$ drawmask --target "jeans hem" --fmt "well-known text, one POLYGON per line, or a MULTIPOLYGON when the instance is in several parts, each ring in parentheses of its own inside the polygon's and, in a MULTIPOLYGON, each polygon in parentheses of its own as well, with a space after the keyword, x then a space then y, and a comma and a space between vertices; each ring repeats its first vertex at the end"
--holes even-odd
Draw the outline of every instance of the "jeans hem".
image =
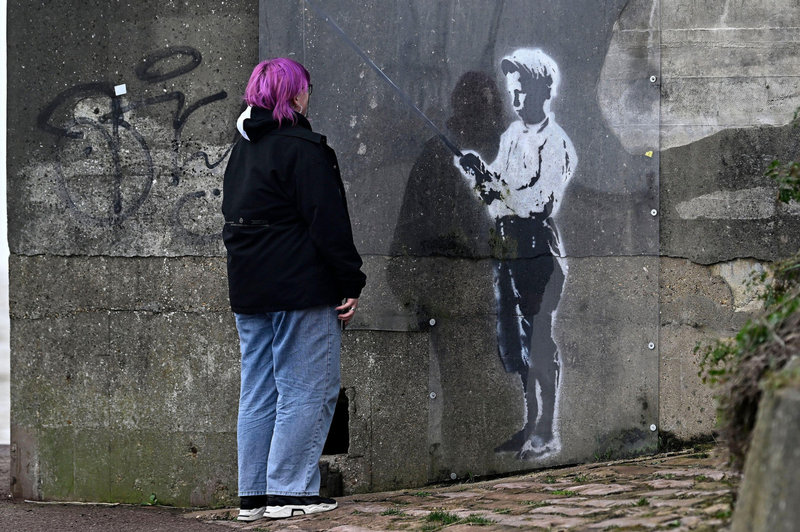
POLYGON ((267 494, 266 490, 250 490, 252 491, 247 491, 239 492, 238 495, 239 497, 252 496, 260 496, 267 495, 267 494))
POLYGON ((318 496, 320 492, 299 492, 277 491, 272 491, 267 495, 282 496, 307 497, 310 496, 318 496))

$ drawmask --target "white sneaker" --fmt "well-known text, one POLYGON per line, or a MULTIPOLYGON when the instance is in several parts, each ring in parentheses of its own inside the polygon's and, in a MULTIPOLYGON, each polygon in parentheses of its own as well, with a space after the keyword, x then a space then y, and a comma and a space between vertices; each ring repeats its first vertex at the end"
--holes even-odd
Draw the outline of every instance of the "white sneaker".
POLYGON ((334 510, 339 504, 333 499, 325 498, 317 496, 299 497, 285 496, 269 496, 265 513, 266 517, 278 519, 323 512, 334 510))
POLYGON ((266 506, 261 506, 263 507, 252 509, 239 509, 239 513, 237 519, 239 521, 244 521, 248 522, 255 521, 264 517, 265 518, 266 506))

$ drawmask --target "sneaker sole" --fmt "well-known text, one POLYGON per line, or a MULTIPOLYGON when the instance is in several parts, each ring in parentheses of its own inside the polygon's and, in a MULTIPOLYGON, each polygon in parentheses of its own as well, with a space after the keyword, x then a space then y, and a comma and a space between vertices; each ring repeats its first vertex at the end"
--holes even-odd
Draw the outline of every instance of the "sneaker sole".
POLYGON ((264 515, 269 518, 278 519, 324 512, 333 510, 338 507, 338 503, 330 504, 326 504, 301 505, 268 506, 264 515))
POLYGON ((246 510, 241 510, 240 508, 237 518, 238 521, 250 522, 255 521, 261 519, 265 517, 266 507, 259 507, 261 508, 246 510))

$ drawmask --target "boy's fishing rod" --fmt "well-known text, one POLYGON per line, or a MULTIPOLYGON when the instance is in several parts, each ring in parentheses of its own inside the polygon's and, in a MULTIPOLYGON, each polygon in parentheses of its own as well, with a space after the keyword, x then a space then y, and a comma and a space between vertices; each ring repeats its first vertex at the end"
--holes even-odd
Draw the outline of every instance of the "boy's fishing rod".
POLYGON ((327 13, 323 10, 312 0, 304 0, 316 13, 324 19, 345 42, 399 95, 405 104, 411 108, 446 146, 458 157, 463 157, 461 150, 421 111, 399 87, 351 40, 327 13))

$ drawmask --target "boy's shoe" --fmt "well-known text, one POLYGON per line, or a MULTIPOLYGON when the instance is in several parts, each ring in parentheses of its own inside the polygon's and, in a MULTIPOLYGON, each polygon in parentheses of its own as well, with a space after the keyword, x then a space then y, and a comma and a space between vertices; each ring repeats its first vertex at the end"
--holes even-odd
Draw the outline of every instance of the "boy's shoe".
POLYGON ((266 510, 266 506, 268 498, 267 496, 246 496, 240 498, 240 508, 237 520, 249 522, 263 518, 266 510))
POLYGON ((337 508, 338 504, 334 499, 325 498, 318 496, 297 497, 289 496, 281 496, 269 495, 266 510, 264 516, 271 518, 285 518, 329 511, 337 508))

